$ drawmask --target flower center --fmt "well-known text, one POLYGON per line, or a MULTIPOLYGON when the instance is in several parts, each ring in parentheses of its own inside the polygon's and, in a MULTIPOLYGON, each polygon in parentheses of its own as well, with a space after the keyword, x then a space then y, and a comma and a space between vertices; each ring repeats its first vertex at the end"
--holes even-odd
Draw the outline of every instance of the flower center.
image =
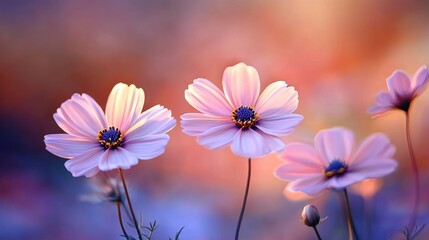
POLYGON ((347 170, 347 167, 343 161, 337 160, 332 160, 329 165, 325 170, 324 172, 327 177, 330 178, 334 176, 340 176, 344 174, 347 170))
POLYGON ((107 129, 104 129, 98 132, 97 137, 98 142, 106 149, 111 148, 115 148, 121 145, 121 144, 123 140, 121 131, 119 129, 112 126, 107 129))
POLYGON ((235 109, 232 113, 232 120, 238 128, 239 127, 243 129, 247 129, 250 128, 254 126, 259 117, 257 113, 255 112, 253 108, 245 106, 240 106, 239 108, 235 109))

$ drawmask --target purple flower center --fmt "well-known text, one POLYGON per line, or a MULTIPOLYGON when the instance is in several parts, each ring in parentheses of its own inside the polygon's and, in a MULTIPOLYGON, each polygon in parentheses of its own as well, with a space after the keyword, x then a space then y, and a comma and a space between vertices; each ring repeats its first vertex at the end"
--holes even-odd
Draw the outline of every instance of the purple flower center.
POLYGON ((334 176, 339 176, 343 175, 346 171, 347 170, 347 166, 343 161, 337 160, 332 160, 329 165, 325 170, 324 172, 327 177, 330 178, 334 176))
POLYGON ((232 120, 238 128, 239 127, 243 129, 247 129, 250 128, 254 126, 259 117, 257 113, 255 112, 253 108, 245 106, 240 106, 239 108, 235 109, 232 113, 232 120))
POLYGON ((113 127, 109 127, 108 129, 104 129, 100 131, 97 135, 97 139, 100 144, 106 149, 111 148, 115 148, 121 145, 121 144, 123 140, 121 131, 117 128, 113 127))

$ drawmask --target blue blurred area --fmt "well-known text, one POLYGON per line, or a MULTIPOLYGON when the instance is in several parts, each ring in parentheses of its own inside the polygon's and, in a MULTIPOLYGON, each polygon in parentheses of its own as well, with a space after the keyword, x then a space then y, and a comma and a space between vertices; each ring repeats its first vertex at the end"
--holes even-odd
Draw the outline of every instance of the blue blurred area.
MULTIPOLYGON (((403 113, 395 112, 378 119, 371 119, 365 110, 374 103, 377 91, 386 90, 385 79, 397 68, 402 68, 411 74, 423 64, 429 64, 428 2, 424 1, 277 1, 112 1, 23 1, 0 1, 0 137, 0 239, 122 239, 114 205, 109 203, 94 204, 80 201, 80 197, 91 192, 87 178, 73 178, 64 167, 64 160, 47 152, 43 142, 43 135, 62 132, 51 117, 57 108, 74 93, 89 93, 103 108, 111 88, 118 82, 133 83, 145 90, 146 100, 144 110, 159 103, 171 109, 177 120, 183 113, 196 111, 184 100, 184 90, 197 77, 207 78, 220 87, 223 69, 240 61, 253 66, 259 71, 263 88, 273 81, 282 80, 296 87, 300 95, 300 105, 297 111, 306 119, 285 142, 300 141, 310 143, 315 133, 321 129, 341 125, 355 130, 358 141, 373 132, 385 132, 397 147, 398 171, 385 178, 379 191, 365 196, 367 185, 360 186, 360 190, 350 192, 356 224, 364 239, 386 239, 407 222, 411 205, 412 178, 406 145, 403 113)), ((232 239, 245 187, 246 161, 232 154, 228 148, 210 151, 198 145, 193 138, 182 134, 179 123, 170 134, 171 140, 163 156, 141 163, 125 173, 135 206, 142 214, 145 223, 156 220, 159 225, 153 239, 169 239, 184 225, 182 239, 232 239)), ((254 160, 250 194, 241 232, 242 239, 256 240, 285 239, 315 239, 314 232, 299 221, 302 207, 309 203, 315 204, 327 219, 319 228, 323 239, 347 239, 346 217, 339 197, 334 191, 327 191, 317 198, 296 200, 283 194, 286 183, 276 179, 271 172, 281 162, 275 155, 254 160)), ((429 94, 425 93, 415 101, 412 111, 412 132, 420 167, 423 192, 419 223, 428 223, 428 169, 426 143, 429 94)), ((426 228, 418 239, 426 239, 429 233, 426 228)), ((107 174, 116 178, 116 171, 107 174)))

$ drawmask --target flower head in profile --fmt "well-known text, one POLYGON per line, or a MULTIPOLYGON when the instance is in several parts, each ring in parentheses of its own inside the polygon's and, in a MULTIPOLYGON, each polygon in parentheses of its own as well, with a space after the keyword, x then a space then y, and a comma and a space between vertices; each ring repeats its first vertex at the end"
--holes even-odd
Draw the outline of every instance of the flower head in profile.
POLYGON ((126 169, 137 164, 139 160, 151 159, 160 155, 164 152, 169 137, 166 133, 175 126, 175 120, 171 116, 171 111, 159 105, 153 107, 141 113, 144 103, 144 93, 142 89, 134 86, 118 83, 112 90, 108 98, 105 114, 97 103, 87 94, 75 94, 68 100, 64 102, 54 115, 54 119, 61 129, 65 131, 65 134, 50 134, 45 136, 46 149, 53 154, 66 159, 65 166, 75 177, 84 175, 88 177, 93 176, 100 171, 106 171, 119 168, 126 169))
POLYGON ((414 75, 411 79, 404 71, 400 70, 396 70, 387 80, 388 92, 382 92, 377 95, 376 100, 376 104, 370 108, 369 108, 368 112, 376 116, 386 112, 393 109, 399 109, 407 112, 413 99, 423 92, 427 85, 429 81, 429 71, 426 66, 422 66, 414 75))
POLYGON ((183 132, 191 136, 196 136, 198 143, 210 149, 216 149, 230 145, 234 154, 246 157, 260 157, 273 152, 279 152, 283 150, 285 145, 279 137, 291 133, 294 129, 303 119, 301 115, 293 114, 298 105, 298 94, 293 87, 288 87, 284 81, 278 81, 271 84, 260 94, 260 82, 258 73, 254 68, 243 63, 230 67, 224 71, 222 83, 223 87, 223 92, 208 80, 199 78, 194 81, 185 92, 185 97, 189 104, 201 113, 188 113, 181 116, 183 132))
POLYGON ((288 185, 288 190, 304 192, 309 195, 315 195, 328 188, 338 189, 342 189, 354 183, 370 178, 378 178, 386 175, 394 171, 397 166, 396 162, 392 157, 395 151, 394 147, 386 136, 379 133, 373 134, 364 139, 358 147, 354 150, 354 135, 350 130, 338 127, 320 131, 314 138, 314 147, 306 144, 298 143, 289 144, 281 155, 285 162, 277 168, 274 173, 279 179, 284 180, 291 181, 288 185))

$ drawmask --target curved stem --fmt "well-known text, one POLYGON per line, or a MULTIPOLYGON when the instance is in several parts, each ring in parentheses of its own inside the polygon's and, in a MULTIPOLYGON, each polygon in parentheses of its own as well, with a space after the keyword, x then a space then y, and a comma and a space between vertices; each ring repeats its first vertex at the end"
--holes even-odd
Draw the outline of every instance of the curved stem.
POLYGON ((322 240, 318 231, 315 225, 313 228, 314 229, 317 236, 319 240, 322 240))
POLYGON ((248 172, 246 188, 245 193, 241 210, 239 218, 236 229, 235 240, 238 240, 239 236, 240 229, 242 220, 244 213, 246 205, 248 193, 249 191, 251 175, 251 158, 249 158, 248 161, 248 172))
POLYGON ((344 190, 343 189, 345 199, 347 216, 348 225, 349 237, 350 240, 353 240, 354 238, 353 236, 357 237, 354 239, 358 240, 359 239, 355 228, 355 223, 354 225, 352 214, 348 195, 347 190, 345 187, 344 190))
POLYGON ((125 180, 123 174, 123 173, 121 168, 118 168, 118 171, 122 181, 124 188, 128 204, 133 220, 138 236, 139 240, 143 240, 139 225, 135 216, 132 206, 130 198, 128 192, 125 180))
POLYGON ((411 160, 413 176, 414 176, 414 200, 412 210, 412 214, 409 221, 408 226, 409 230, 413 230, 415 226, 418 212, 418 210, 420 203, 420 183, 418 169, 414 150, 411 142, 410 125, 410 119, 408 111, 406 113, 406 131, 407 143, 411 160))
POLYGON ((124 235, 126 238, 127 240, 129 237, 124 227, 122 218, 121 209, 121 202, 116 202, 118 215, 120 226, 124 235))

